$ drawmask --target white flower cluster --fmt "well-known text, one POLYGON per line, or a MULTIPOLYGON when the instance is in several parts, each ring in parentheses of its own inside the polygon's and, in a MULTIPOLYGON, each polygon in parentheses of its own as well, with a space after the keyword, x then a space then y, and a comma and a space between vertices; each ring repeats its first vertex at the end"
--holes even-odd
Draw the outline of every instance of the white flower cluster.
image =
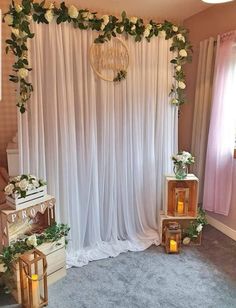
POLYGON ((2 273, 6 272, 7 268, 6 266, 5 268, 5 264, 1 263, 0 264, 0 274, 2 271, 2 273))
POLYGON ((32 235, 27 238, 26 244, 29 246, 31 246, 36 247, 37 245, 37 238, 35 234, 32 235))
POLYGON ((36 176, 32 175, 20 175, 10 179, 9 184, 5 187, 4 191, 6 195, 22 195, 22 192, 24 192, 36 189, 37 188, 46 185, 46 183, 45 181, 41 179, 37 179, 36 176))
POLYGON ((199 234, 202 230, 203 228, 203 225, 201 224, 199 224, 196 229, 199 234))
POLYGON ((185 151, 182 151, 178 153, 174 156, 172 156, 172 160, 173 160, 175 164, 190 164, 194 163, 194 158, 190 153, 185 151))

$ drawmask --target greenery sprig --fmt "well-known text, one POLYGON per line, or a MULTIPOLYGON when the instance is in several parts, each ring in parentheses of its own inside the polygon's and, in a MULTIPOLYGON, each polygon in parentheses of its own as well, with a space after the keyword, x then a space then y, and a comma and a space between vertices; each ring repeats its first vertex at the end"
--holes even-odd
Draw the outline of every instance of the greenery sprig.
POLYGON ((67 6, 63 1, 58 7, 53 3, 46 5, 45 0, 40 3, 33 0, 21 0, 21 4, 17 4, 12 0, 12 4, 9 7, 9 11, 4 15, 3 19, 11 28, 12 32, 10 38, 6 40, 7 45, 6 52, 11 51, 17 59, 13 65, 13 73, 10 77, 10 81, 14 82, 20 85, 20 95, 17 104, 23 114, 26 109, 26 103, 30 98, 33 90, 33 86, 27 79, 28 75, 31 70, 27 57, 28 48, 27 43, 28 39, 35 37, 30 28, 30 23, 33 18, 33 22, 48 24, 54 20, 59 24, 65 22, 72 23, 74 27, 83 30, 90 29, 101 32, 95 40, 95 43, 104 43, 110 40, 118 34, 132 35, 137 43, 145 39, 149 42, 151 38, 159 36, 163 37, 167 40, 172 39, 170 50, 174 52, 175 56, 171 61, 174 66, 174 76, 175 82, 172 87, 170 93, 172 104, 177 106, 182 105, 185 101, 184 91, 186 87, 185 76, 183 69, 184 64, 191 61, 191 56, 192 48, 187 37, 188 32, 184 27, 175 25, 171 22, 167 21, 160 23, 150 20, 148 24, 145 24, 142 18, 134 17, 129 18, 123 10, 121 15, 121 19, 111 15, 104 15, 100 17, 94 12, 84 9, 79 10, 73 5, 67 6))
POLYGON ((198 210, 198 214, 196 219, 190 223, 189 227, 185 230, 184 235, 185 239, 186 237, 189 238, 191 240, 198 237, 200 233, 201 233, 204 226, 207 225, 207 221, 205 211, 201 208, 199 206, 198 210))
POLYGON ((18 240, 8 246, 3 248, 2 254, 0 254, 0 273, 3 272, 7 274, 7 272, 11 271, 11 266, 13 262, 17 261, 20 255, 25 253, 44 243, 51 242, 58 242, 62 237, 66 237, 68 235, 70 228, 65 224, 58 224, 56 223, 46 229, 43 233, 39 234, 34 234, 18 240))
POLYGON ((127 72, 124 70, 120 70, 117 74, 117 76, 112 80, 115 82, 119 82, 126 78, 127 72))

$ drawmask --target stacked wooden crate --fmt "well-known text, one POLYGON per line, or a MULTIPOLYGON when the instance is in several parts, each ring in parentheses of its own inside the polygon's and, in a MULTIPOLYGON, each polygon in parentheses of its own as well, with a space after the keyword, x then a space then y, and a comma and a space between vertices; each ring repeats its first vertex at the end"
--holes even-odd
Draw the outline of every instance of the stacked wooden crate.
MULTIPOLYGON (((49 195, 37 199, 26 202, 17 206, 10 202, 1 206, 0 211, 0 253, 4 247, 8 246, 26 235, 30 235, 43 232, 47 228, 55 222, 55 198, 49 195)), ((66 263, 65 240, 64 238, 57 242, 44 243, 36 248, 46 255, 48 265, 47 272, 49 285, 60 279, 66 275, 66 263)), ((6 279, 5 283, 10 289, 14 297, 18 303, 21 303, 20 281, 19 268, 19 263, 15 262, 13 265, 13 275, 11 275, 10 279, 6 279)))
MULTIPOLYGON (((164 204, 163 209, 160 213, 159 218, 159 224, 160 228, 159 231, 161 242, 164 246, 165 240, 165 236, 164 231, 167 224, 174 221, 179 223, 181 225, 182 233, 183 234, 190 224, 195 220, 197 216, 198 198, 198 185, 199 181, 197 177, 193 174, 189 174, 185 179, 181 180, 177 179, 174 175, 165 177, 165 189, 164 204), (183 210, 178 212, 178 205, 183 206, 183 210), (178 200, 178 196, 182 199, 178 200)), ((196 241, 196 245, 201 243, 201 233, 196 241)))

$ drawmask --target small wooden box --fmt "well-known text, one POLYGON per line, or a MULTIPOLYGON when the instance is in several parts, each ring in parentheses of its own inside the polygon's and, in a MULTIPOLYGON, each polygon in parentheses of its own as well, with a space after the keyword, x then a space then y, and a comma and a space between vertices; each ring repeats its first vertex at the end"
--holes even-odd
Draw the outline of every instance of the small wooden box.
POLYGON ((183 216, 195 218, 197 216, 198 196, 198 178, 193 175, 194 174, 189 174, 186 178, 182 180, 178 180, 173 176, 166 176, 165 187, 164 211, 166 216, 180 216, 185 217, 183 216), (183 213, 183 215, 177 215, 176 212, 177 200, 175 195, 179 193, 186 198, 182 201, 186 203, 185 205, 187 208, 183 213))
MULTIPOLYGON (((63 238, 57 242, 51 243, 44 243, 36 248, 46 255, 47 262, 48 268, 47 266, 47 270, 48 286, 54 283, 60 279, 66 276, 66 262, 65 243, 65 239, 63 238)), ((13 274, 10 280, 5 280, 5 283, 11 291, 12 295, 19 304, 21 303, 21 296, 20 279, 19 266, 19 262, 16 262, 13 266, 13 274)))
POLYGON ((10 196, 6 196, 6 202, 11 205, 14 209, 20 209, 25 208, 32 205, 32 201, 35 201, 39 203, 47 194, 47 186, 42 186, 32 190, 26 192, 26 196, 27 197, 23 198, 19 196, 15 197, 10 196))
POLYGON ((21 235, 30 234, 41 232, 53 223, 55 222, 55 198, 48 195, 38 203, 35 199, 31 204, 32 205, 24 209, 12 209, 12 207, 7 204, 1 206, 0 210, 0 252, 4 246, 9 246, 11 242, 17 240, 21 235))

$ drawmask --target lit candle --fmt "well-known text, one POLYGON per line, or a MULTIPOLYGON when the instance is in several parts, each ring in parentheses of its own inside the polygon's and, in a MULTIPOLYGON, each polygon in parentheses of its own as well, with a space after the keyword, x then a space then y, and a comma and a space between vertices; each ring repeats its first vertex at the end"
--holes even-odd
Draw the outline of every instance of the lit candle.
POLYGON ((174 240, 170 240, 170 252, 177 252, 177 242, 174 240))
POLYGON ((33 274, 31 277, 32 281, 32 295, 33 303, 32 307, 34 308, 38 308, 40 304, 40 300, 39 287, 38 276, 37 274, 33 274))
POLYGON ((182 214, 184 214, 184 202, 180 201, 178 201, 177 208, 177 213, 181 215, 182 214))

